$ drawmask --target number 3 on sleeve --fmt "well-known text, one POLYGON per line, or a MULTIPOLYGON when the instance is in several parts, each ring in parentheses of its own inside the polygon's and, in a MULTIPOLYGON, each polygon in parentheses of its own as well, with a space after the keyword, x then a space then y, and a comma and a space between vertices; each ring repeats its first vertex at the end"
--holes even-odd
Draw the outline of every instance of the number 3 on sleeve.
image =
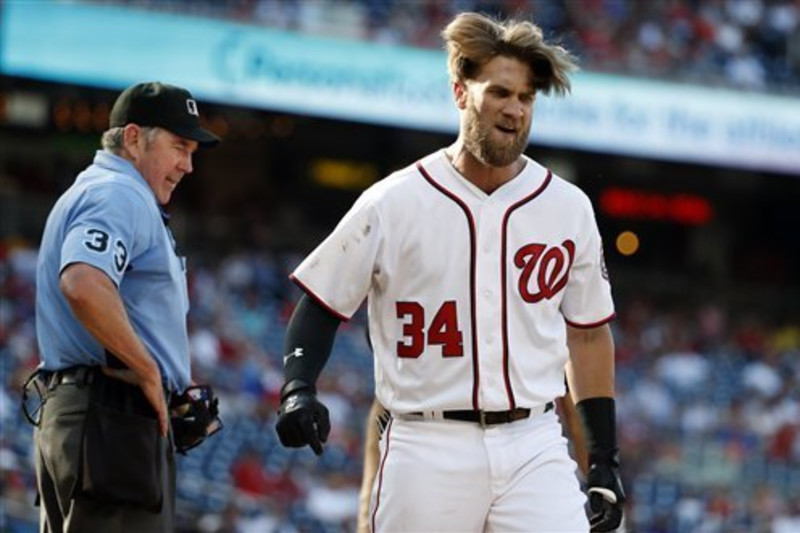
MULTIPOLYGON (((89 238, 83 241, 84 246, 91 251, 100 254, 104 253, 108 250, 110 237, 108 233, 100 229, 93 228, 86 230, 86 234, 89 238)), ((128 252, 126 246, 121 240, 117 239, 114 244, 114 266, 119 273, 123 272, 128 262, 128 252)))

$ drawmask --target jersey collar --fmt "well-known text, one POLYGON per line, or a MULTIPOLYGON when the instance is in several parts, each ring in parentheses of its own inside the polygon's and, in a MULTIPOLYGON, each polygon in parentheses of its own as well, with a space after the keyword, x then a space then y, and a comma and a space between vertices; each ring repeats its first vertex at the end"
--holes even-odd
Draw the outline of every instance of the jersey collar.
POLYGON ((128 176, 134 179, 134 181, 145 188, 153 198, 157 206, 158 204, 154 192, 135 166, 129 160, 105 150, 97 150, 93 163, 97 166, 110 171, 128 176))
POLYGON ((525 164, 521 172, 512 179, 502 185, 490 194, 486 193, 463 176, 458 171, 452 164, 443 149, 435 153, 440 159, 445 170, 446 180, 443 184, 455 192, 460 189, 463 193, 458 196, 464 198, 464 193, 472 195, 480 201, 490 200, 510 204, 515 202, 527 196, 533 191, 538 190, 547 179, 548 171, 526 155, 522 154, 525 164))

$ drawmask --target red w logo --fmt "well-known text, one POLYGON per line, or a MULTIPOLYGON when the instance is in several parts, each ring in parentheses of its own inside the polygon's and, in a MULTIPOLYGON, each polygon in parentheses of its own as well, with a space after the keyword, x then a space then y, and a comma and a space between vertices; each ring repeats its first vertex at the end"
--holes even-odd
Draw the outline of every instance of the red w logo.
POLYGON ((535 303, 545 299, 550 299, 565 287, 569 277, 569 272, 574 259, 575 245, 572 240, 565 240, 562 244, 563 249, 556 246, 548 248, 545 244, 534 243, 524 246, 517 251, 514 257, 514 265, 522 270, 519 280, 519 290, 523 300, 529 303, 535 303), (539 288, 531 291, 531 279, 535 276, 535 284, 539 288))

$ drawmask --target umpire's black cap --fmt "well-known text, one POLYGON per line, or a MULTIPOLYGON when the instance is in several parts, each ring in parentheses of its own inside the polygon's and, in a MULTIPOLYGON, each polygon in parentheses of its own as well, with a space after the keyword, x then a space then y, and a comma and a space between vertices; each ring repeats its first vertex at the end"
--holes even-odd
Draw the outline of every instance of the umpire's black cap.
POLYGON ((123 91, 117 99, 110 113, 109 127, 122 127, 131 123, 146 127, 160 127, 184 138, 196 141, 203 147, 213 147, 221 140, 215 134, 201 127, 198 107, 194 98, 186 89, 159 82, 147 82, 134 85, 123 91))

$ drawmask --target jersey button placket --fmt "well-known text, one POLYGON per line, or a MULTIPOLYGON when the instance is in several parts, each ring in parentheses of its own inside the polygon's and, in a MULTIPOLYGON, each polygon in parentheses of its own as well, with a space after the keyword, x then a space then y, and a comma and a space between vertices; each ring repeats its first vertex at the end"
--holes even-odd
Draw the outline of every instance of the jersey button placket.
POLYGON ((489 405, 497 405, 504 392, 497 380, 498 373, 502 373, 502 356, 499 338, 501 331, 500 317, 502 308, 500 293, 500 280, 501 274, 499 262, 500 229, 503 213, 502 206, 488 200, 481 208, 480 222, 478 230, 477 255, 478 268, 477 289, 476 295, 478 307, 478 317, 480 346, 479 350, 480 382, 479 402, 482 409, 489 405))

